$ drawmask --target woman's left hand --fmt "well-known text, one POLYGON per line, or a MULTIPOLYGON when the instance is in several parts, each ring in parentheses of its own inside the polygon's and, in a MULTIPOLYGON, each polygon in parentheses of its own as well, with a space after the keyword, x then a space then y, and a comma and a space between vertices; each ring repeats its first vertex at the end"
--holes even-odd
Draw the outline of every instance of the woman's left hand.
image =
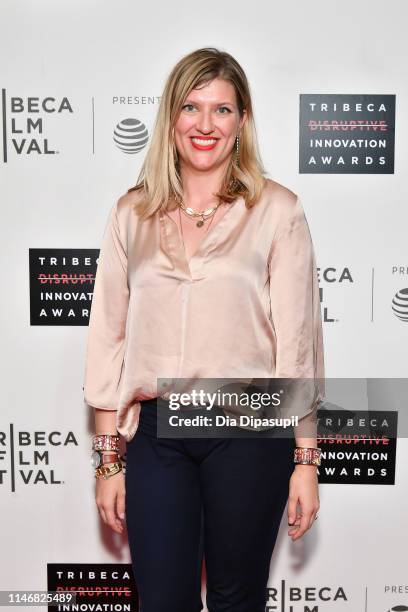
POLYGON ((317 511, 319 510, 320 504, 318 489, 317 467, 309 465, 296 464, 289 483, 288 514, 288 523, 292 525, 287 534, 292 537, 292 541, 299 539, 314 523, 317 511), (298 503, 300 507, 300 513, 297 513, 297 507, 298 503))

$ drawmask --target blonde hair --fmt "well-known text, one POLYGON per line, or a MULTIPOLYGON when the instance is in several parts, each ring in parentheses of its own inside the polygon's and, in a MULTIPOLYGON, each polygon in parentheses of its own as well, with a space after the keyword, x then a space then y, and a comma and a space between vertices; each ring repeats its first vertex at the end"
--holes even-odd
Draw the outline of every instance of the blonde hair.
POLYGON ((240 133, 239 164, 233 152, 221 186, 216 195, 228 204, 242 194, 248 209, 257 202, 265 185, 264 170, 259 153, 249 85, 243 69, 231 55, 216 48, 209 47, 196 50, 183 57, 172 70, 166 81, 149 147, 135 186, 129 189, 128 193, 134 191, 141 193, 141 198, 133 205, 136 213, 144 219, 153 214, 161 208, 167 208, 170 199, 182 198, 183 189, 178 166, 178 156, 174 139, 174 127, 184 102, 192 89, 205 84, 217 77, 228 81, 234 86, 240 118, 245 108, 247 116, 240 133))

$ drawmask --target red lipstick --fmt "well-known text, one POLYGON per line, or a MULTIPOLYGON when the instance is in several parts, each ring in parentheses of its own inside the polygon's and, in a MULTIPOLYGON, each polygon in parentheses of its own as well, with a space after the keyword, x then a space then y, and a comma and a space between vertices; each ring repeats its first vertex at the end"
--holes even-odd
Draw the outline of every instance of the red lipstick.
POLYGON ((213 149, 216 145, 218 141, 218 139, 214 139, 213 137, 206 137, 196 136, 198 137, 193 137, 191 138, 192 146, 197 149, 200 150, 209 150, 213 149), (196 138, 203 142, 205 141, 209 141, 209 144, 201 144, 203 143, 194 142, 193 138, 196 138))

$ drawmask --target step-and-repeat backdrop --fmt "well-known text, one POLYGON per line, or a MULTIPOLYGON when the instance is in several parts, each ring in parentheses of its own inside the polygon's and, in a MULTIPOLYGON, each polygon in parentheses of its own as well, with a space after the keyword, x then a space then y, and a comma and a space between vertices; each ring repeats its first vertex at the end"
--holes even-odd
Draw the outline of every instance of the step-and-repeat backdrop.
POLYGON ((406 2, 397 0, 386 6, 379 2, 254 2, 161 3, 66 2, 7 0, 1 6, 1 246, 3 277, 2 307, 2 405, 0 425, 1 565, 0 590, 77 590, 79 610, 137 610, 137 594, 132 575, 126 535, 115 534, 100 521, 94 499, 94 477, 89 458, 94 417, 84 403, 82 392, 86 335, 99 248, 109 209, 135 181, 148 147, 164 81, 173 66, 185 53, 202 46, 216 46, 233 54, 243 66, 251 84, 260 149, 269 176, 300 194, 314 241, 320 286, 329 397, 319 416, 335 435, 322 439, 323 461, 319 474, 321 507, 315 527, 294 544, 288 536, 285 513, 271 564, 268 609, 283 612, 382 612, 408 609, 408 577, 406 571, 408 496, 406 426, 408 309, 408 201, 407 160, 408 106, 406 2), (358 437, 346 433, 352 429, 364 432, 358 437))

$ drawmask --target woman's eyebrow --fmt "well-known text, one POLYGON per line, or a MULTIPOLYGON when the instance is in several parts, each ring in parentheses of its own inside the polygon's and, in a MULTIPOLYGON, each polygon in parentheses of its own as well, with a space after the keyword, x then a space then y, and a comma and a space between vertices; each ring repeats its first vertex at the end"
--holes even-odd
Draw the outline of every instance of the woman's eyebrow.
MULTIPOLYGON (((233 106, 233 103, 229 101, 222 101, 220 102, 213 102, 214 106, 227 105, 233 106)), ((185 104, 200 104, 200 102, 188 99, 185 102, 185 104)))

